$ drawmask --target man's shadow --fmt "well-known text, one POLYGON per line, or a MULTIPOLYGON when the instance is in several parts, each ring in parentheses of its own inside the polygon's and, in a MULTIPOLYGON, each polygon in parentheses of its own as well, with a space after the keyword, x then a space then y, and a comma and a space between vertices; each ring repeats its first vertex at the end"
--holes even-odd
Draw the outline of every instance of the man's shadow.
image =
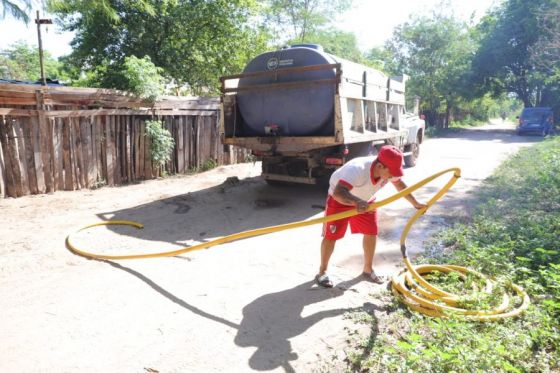
POLYGON ((306 282, 293 288, 259 297, 243 308, 243 318, 240 324, 234 342, 241 347, 254 346, 258 348, 249 360, 249 366, 255 370, 271 370, 282 366, 286 372, 295 372, 289 361, 298 360, 298 354, 292 350, 290 339, 303 333, 318 322, 326 318, 335 317, 348 312, 365 310, 372 313, 374 309, 380 310, 371 303, 367 303, 360 307, 352 308, 342 308, 320 311, 308 316, 302 316, 305 307, 311 304, 320 302, 343 295, 345 290, 362 281, 359 276, 351 280, 338 284, 335 288, 329 289, 312 288, 313 282, 306 282))
MULTIPOLYGON (((363 280, 360 276, 348 281, 342 282, 332 289, 315 288, 312 281, 305 282, 295 287, 275 293, 265 295, 258 298, 243 308, 243 318, 240 324, 231 321, 203 310, 176 296, 139 272, 112 261, 94 259, 135 276, 166 298, 181 307, 197 315, 237 330, 237 334, 233 342, 241 347, 247 347, 254 346, 258 348, 249 360, 249 366, 255 370, 271 370, 282 366, 286 372, 296 372, 289 362, 298 359, 297 353, 293 351, 289 339, 299 335, 303 333, 316 323, 326 318, 339 316, 347 312, 358 311, 365 311, 371 314, 382 309, 370 303, 365 303, 362 307, 333 309, 318 312, 302 318, 302 313, 305 306, 341 296, 354 285, 363 280)), ((372 329, 369 341, 375 340, 377 334, 377 329, 372 329)), ((364 357, 369 352, 366 349, 364 357)))

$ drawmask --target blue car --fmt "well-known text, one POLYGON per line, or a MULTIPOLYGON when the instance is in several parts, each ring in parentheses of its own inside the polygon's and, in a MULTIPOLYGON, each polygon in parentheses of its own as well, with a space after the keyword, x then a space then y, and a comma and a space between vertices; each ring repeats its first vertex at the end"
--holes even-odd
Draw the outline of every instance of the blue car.
POLYGON ((516 130, 517 135, 520 135, 528 133, 534 133, 543 136, 543 137, 554 132, 554 118, 552 109, 549 107, 530 107, 528 108, 524 108, 519 118, 519 123, 516 130))

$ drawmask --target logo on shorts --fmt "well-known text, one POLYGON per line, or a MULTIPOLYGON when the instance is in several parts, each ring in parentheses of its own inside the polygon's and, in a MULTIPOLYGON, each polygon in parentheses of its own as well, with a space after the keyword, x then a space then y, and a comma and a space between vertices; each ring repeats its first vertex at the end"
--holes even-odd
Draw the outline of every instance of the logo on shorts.
POLYGON ((333 234, 335 233, 337 228, 336 225, 329 225, 329 229, 332 235, 333 234))

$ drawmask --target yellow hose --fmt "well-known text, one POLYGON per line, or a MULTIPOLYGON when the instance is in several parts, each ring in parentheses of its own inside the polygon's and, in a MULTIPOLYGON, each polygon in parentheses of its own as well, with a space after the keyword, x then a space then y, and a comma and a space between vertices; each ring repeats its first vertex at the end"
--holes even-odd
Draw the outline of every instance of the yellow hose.
MULTIPOLYGON (((408 221, 401 235, 400 241, 402 254, 406 269, 392 277, 392 291, 397 296, 410 308, 426 315, 437 317, 445 317, 455 314, 466 318, 478 320, 494 320, 518 315, 526 309, 530 302, 528 295, 518 286, 514 284, 510 285, 522 300, 521 304, 515 307, 510 305, 510 297, 504 294, 502 303, 494 309, 488 310, 468 310, 457 307, 458 296, 446 292, 428 283, 421 275, 436 272, 457 272, 463 276, 470 273, 478 277, 485 277, 476 272, 463 267, 448 265, 428 265, 413 266, 407 256, 405 241, 412 224, 432 205, 446 193, 460 176, 460 168, 451 168, 435 174, 387 198, 369 205, 368 211, 384 206, 411 193, 437 178, 447 173, 454 173, 449 181, 430 199, 425 208, 418 210, 408 221)), ((120 220, 100 222, 88 225, 67 236, 66 241, 67 247, 75 254, 94 259, 117 260, 174 256, 204 249, 240 239, 336 220, 356 215, 358 210, 354 209, 349 211, 314 219, 251 230, 230 235, 206 242, 172 251, 143 254, 121 255, 111 255, 97 254, 80 249, 73 243, 73 234, 93 227, 105 225, 126 225, 141 229, 144 225, 133 221, 120 220)), ((492 282, 488 280, 484 291, 488 293, 492 291, 492 282)))

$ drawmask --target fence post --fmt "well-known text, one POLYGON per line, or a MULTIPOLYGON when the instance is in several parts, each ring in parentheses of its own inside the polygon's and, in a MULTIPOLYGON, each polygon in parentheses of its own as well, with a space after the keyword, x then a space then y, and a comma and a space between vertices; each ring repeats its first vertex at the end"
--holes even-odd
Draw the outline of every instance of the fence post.
POLYGON ((54 148, 52 138, 52 132, 49 127, 50 122, 46 118, 45 114, 44 95, 42 90, 37 90, 36 93, 37 111, 40 139, 40 148, 43 165, 43 171, 46 189, 47 194, 54 192, 53 175, 51 161, 51 154, 54 154, 54 148))

